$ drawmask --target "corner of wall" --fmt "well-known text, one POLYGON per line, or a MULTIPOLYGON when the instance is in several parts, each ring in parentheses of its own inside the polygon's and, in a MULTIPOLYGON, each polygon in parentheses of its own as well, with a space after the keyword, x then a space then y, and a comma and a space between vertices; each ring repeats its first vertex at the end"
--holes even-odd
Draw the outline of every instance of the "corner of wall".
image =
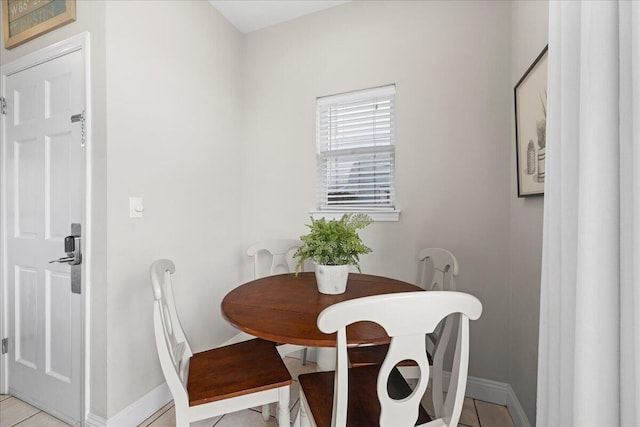
MULTIPOLYGON (((535 423, 535 416, 537 385, 537 362, 540 278, 541 272, 542 229, 544 197, 517 198, 517 187, 515 139, 515 114, 512 107, 510 115, 512 144, 511 149, 511 195, 509 229, 509 377, 511 401, 518 401, 515 416, 535 423)), ((548 42, 548 1, 543 0, 535 2, 511 2, 511 87, 513 87, 548 42)))

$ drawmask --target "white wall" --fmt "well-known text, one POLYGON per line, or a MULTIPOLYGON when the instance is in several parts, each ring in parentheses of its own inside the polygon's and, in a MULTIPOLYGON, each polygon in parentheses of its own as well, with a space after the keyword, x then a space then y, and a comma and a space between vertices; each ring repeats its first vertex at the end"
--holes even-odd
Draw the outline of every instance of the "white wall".
POLYGON ((508 265, 511 139, 509 117, 511 107, 510 72, 510 4, 506 2, 373 2, 357 1, 246 35, 244 51, 244 93, 243 178, 244 246, 262 238, 303 235, 315 195, 315 97, 392 83, 396 83, 397 145, 397 202, 402 211, 400 223, 376 223, 360 234, 374 252, 362 258, 363 272, 415 281, 418 269, 416 258, 419 248, 430 246, 449 248, 462 264, 458 288, 478 296, 485 306, 481 320, 472 323, 470 375, 508 382, 508 265))
MULTIPOLYGON (((532 425, 535 425, 539 312, 539 303, 542 244, 543 197, 517 198, 514 113, 511 109, 512 136, 511 176, 510 271, 509 362, 510 382, 522 405, 532 425)), ((512 5, 511 87, 515 86, 521 77, 548 42, 548 1, 514 1, 512 5)))
POLYGON ((219 344, 231 335, 232 329, 220 316, 220 299, 239 282, 240 233, 238 172, 240 164, 241 64, 241 35, 207 1, 109 1, 106 7, 107 102, 108 166, 106 179, 108 184, 108 281, 108 417, 112 416, 164 381, 157 358, 152 325, 152 298, 148 268, 154 259, 169 258, 176 262, 175 294, 181 319, 195 352, 219 344), (143 197, 145 209, 143 219, 128 219, 128 196, 143 197))

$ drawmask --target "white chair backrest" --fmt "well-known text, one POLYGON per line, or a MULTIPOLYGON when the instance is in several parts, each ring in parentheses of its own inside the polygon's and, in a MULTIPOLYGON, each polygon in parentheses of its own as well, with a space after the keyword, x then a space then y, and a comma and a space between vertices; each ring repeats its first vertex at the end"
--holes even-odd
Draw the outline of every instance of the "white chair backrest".
POLYGON ((249 248, 247 252, 249 256, 254 257, 254 273, 256 279, 272 275, 290 273, 294 271, 297 260, 292 257, 295 252, 302 244, 302 241, 295 239, 275 239, 256 243, 249 248))
MULTIPOLYGON (((320 330, 325 333, 337 332, 337 361, 334 394, 332 426, 346 426, 348 391, 348 363, 346 335, 346 326, 359 321, 370 321, 380 324, 391 338, 390 348, 380 370, 377 382, 377 392, 381 407, 380 427, 414 425, 418 417, 418 409, 429 380, 429 364, 426 354, 424 334, 431 333, 441 320, 451 315, 458 317, 458 333, 453 366, 446 402, 436 415, 438 419, 423 425, 456 426, 462 410, 468 366, 468 321, 477 319, 483 310, 479 299, 466 293, 437 291, 431 292, 418 291, 374 296, 350 300, 335 304, 320 312, 317 323, 320 330), (399 400, 392 399, 388 394, 387 385, 390 372, 401 360, 414 360, 418 365, 420 374, 418 383, 410 396, 399 400)), ((437 351, 445 352, 445 346, 439 346, 437 351)))
POLYGON ((158 260, 151 265, 151 279, 154 298, 154 324, 156 343, 159 358, 164 376, 176 403, 180 403, 188 406, 188 397, 186 388, 189 366, 189 361, 193 353, 184 333, 178 317, 175 305, 172 286, 172 276, 175 272, 175 267, 173 262, 169 260, 158 260))
POLYGON ((420 286, 429 291, 435 290, 440 291, 452 291, 456 290, 455 278, 458 274, 458 263, 456 258, 450 251, 440 248, 426 248, 419 251, 418 258, 422 265, 420 275, 420 286), (427 262, 431 261, 433 267, 431 270, 427 262), (427 277, 429 270, 433 272, 432 276, 427 277))

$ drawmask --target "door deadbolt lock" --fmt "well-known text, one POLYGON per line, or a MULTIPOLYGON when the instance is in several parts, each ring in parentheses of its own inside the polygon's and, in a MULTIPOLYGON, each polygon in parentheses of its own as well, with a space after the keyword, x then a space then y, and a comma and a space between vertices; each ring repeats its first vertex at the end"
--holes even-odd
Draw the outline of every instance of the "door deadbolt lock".
POLYGON ((70 265, 77 265, 81 264, 82 260, 81 245, 81 237, 79 236, 72 235, 65 237, 64 245, 66 256, 62 257, 56 260, 50 261, 50 263, 66 263, 70 265))
POLYGON ((66 256, 49 262, 52 263, 64 263, 71 266, 70 272, 71 276, 71 292, 79 294, 81 293, 81 265, 82 261, 81 242, 81 224, 77 223, 73 223, 71 226, 71 235, 64 238, 64 248, 66 256))

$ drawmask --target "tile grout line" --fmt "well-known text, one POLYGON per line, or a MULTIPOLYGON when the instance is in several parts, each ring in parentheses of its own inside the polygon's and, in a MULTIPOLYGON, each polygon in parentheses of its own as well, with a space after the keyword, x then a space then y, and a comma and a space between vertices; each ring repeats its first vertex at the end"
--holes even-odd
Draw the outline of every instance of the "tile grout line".
POLYGON ((38 410, 39 411, 19 421, 15 424, 12 425, 12 427, 18 426, 20 424, 24 422, 38 414, 44 411, 38 410))
POLYGON ((482 427, 482 422, 481 424, 480 418, 477 407, 476 403, 476 399, 473 399, 473 403, 475 412, 479 427, 482 427))
MULTIPOLYGON (((159 414, 151 421, 147 424, 147 427, 152 427, 155 422, 159 420, 162 416, 168 412, 173 408, 174 408, 174 405, 171 405, 164 411, 159 414)), ((159 411, 158 411, 152 415, 152 416, 158 413, 159 411)), ((148 419, 144 421, 146 422, 148 419)))
POLYGON ((214 424, 210 427, 215 427, 216 425, 220 423, 225 416, 227 414, 222 415, 216 422, 215 420, 214 424))

